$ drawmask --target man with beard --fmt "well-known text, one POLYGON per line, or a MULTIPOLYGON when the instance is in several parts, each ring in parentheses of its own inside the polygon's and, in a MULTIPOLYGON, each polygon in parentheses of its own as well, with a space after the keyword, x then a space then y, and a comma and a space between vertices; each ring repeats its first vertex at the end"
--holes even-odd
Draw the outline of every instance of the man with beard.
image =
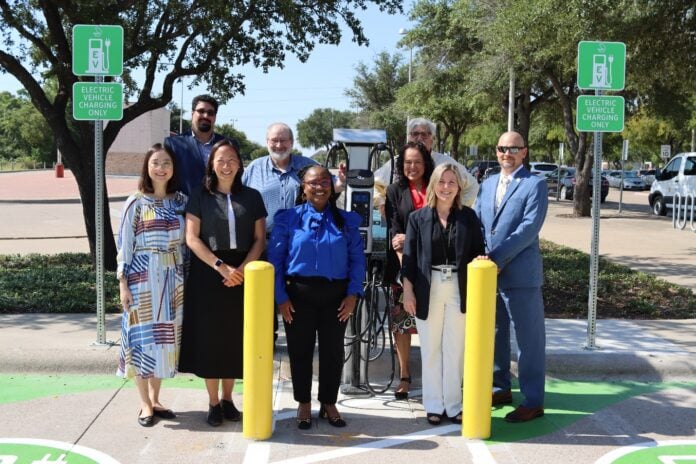
POLYGON ((192 104, 191 132, 165 138, 164 145, 174 153, 177 167, 176 172, 179 190, 188 195, 202 185, 203 178, 211 149, 218 141, 224 138, 221 134, 214 134, 214 126, 219 105, 216 99, 209 95, 205 94, 194 97, 192 104))

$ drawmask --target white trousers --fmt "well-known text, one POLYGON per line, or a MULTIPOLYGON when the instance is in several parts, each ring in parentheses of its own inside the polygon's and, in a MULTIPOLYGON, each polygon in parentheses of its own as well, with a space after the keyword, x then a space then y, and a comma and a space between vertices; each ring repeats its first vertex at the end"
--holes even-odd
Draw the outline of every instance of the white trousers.
POLYGON ((457 276, 453 275, 452 280, 442 282, 440 271, 431 271, 431 282, 429 312, 426 320, 416 319, 417 328, 420 341, 422 364, 422 401, 426 412, 439 414, 444 411, 451 418, 462 412, 462 385, 465 339, 465 314, 460 312, 460 299, 457 276))

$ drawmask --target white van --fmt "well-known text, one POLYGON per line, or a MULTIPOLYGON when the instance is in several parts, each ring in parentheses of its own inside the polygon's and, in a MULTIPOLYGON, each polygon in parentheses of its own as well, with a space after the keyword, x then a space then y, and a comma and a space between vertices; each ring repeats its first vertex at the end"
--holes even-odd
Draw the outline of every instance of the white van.
POLYGON ((649 203, 655 215, 665 215, 668 208, 673 208, 673 203, 674 195, 678 193, 683 198, 689 195, 696 196, 696 152, 678 154, 670 160, 668 164, 656 174, 655 179, 651 187, 649 197, 649 203))

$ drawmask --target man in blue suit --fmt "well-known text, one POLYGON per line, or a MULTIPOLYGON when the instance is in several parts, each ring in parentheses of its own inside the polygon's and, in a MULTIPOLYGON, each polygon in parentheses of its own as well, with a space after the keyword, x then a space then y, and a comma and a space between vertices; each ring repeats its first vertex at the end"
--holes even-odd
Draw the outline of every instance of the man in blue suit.
POLYGON ((506 132, 500 136, 496 150, 501 172, 483 182, 474 208, 483 226, 487 257, 498 266, 498 289, 496 307, 496 320, 493 386, 493 405, 512 404, 510 372, 510 324, 512 320, 518 346, 518 377, 521 392, 524 398, 521 404, 506 416, 507 422, 525 422, 543 415, 545 375, 545 337, 544 310, 542 294, 543 270, 539 241, 539 234, 547 212, 548 201, 546 184, 544 180, 530 173, 522 164, 528 152, 523 136, 516 132, 506 132))
POLYGON ((165 138, 164 145, 172 150, 176 158, 176 175, 180 191, 188 195, 202 185, 209 156, 213 146, 224 137, 214 132, 214 127, 219 104, 216 99, 209 95, 197 95, 192 102, 191 132, 165 138))

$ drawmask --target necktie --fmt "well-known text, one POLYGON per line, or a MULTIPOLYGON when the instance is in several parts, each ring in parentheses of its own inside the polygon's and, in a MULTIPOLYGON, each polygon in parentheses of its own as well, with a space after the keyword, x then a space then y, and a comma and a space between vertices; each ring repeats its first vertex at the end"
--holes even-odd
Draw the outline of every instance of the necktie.
POLYGON ((500 181, 499 181, 496 193, 496 209, 499 208, 505 195, 508 186, 511 181, 511 176, 505 176, 501 175, 500 181))

